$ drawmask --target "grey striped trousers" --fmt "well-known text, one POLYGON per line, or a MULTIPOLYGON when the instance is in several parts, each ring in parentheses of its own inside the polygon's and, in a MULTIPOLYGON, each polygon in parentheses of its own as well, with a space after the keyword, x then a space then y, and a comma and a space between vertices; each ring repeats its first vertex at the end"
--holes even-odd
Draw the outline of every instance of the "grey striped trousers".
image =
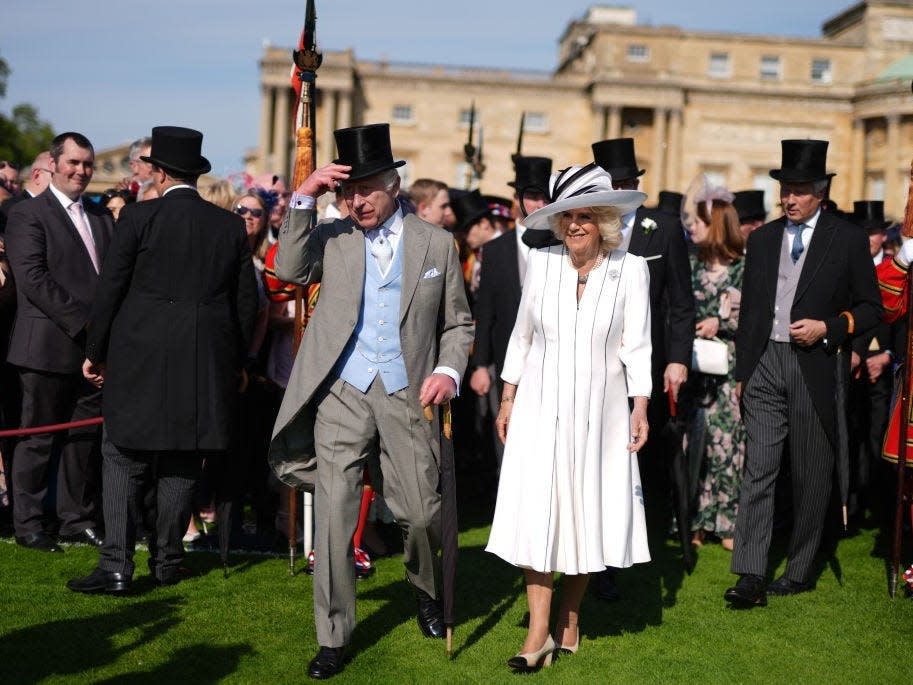
POLYGON ((773 521, 775 485, 781 464, 784 443, 788 440, 789 447, 794 520, 787 553, 788 559, 785 576, 796 582, 807 582, 820 543, 829 501, 834 467, 834 454, 832 446, 816 412, 801 372, 796 354, 791 344, 770 341, 742 392, 742 417, 747 433, 746 454, 742 480, 731 570, 739 574, 765 575, 773 521))

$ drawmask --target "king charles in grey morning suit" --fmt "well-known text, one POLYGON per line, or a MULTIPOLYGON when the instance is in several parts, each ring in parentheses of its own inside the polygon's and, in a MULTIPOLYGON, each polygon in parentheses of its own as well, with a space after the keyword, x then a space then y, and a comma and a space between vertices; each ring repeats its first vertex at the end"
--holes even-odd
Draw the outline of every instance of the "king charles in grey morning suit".
POLYGON ((883 310, 865 232, 820 207, 830 176, 825 169, 827 141, 784 140, 782 168, 770 172, 781 184, 780 196, 786 215, 753 231, 748 238, 736 348, 735 379, 741 384, 742 414, 747 440, 731 570, 741 576, 737 585, 725 592, 726 601, 749 606, 766 604, 766 594, 785 595, 813 589, 812 564, 820 542, 831 494, 837 434, 836 373, 838 348, 877 325, 883 310), (774 489, 785 441, 789 441, 794 519, 785 574, 764 589, 773 519, 774 489))
MULTIPOLYGON (((279 236, 276 273, 283 280, 300 284, 321 282, 320 298, 303 338, 274 429, 270 458, 273 463, 307 458, 301 447, 314 443, 316 455, 316 513, 314 606, 320 652, 311 665, 310 676, 320 678, 335 674, 343 665, 335 656, 350 640, 356 618, 352 537, 356 527, 365 460, 381 451, 384 497, 405 534, 404 562, 410 582, 429 599, 437 596, 435 557, 439 546, 439 427, 425 419, 419 398, 423 382, 444 366, 458 376, 463 373, 474 334, 459 262, 451 235, 411 214, 402 218, 400 241, 384 278, 371 251, 372 239, 358 224, 357 198, 345 200, 354 208, 352 217, 321 224, 311 231, 313 209, 295 209, 304 196, 296 194, 279 236), (384 292, 399 289, 397 299, 385 299, 384 292), (399 337, 394 350, 386 346, 399 337)), ((384 178, 381 173, 394 168, 387 124, 335 131, 340 163, 351 167, 351 173, 335 176, 345 184, 377 183, 384 178)), ((394 183, 378 191, 388 196, 393 215, 373 217, 386 228, 402 215, 393 202, 399 179, 393 171, 394 183)), ((334 165, 316 171, 298 190, 320 177, 341 168, 334 165)), ((335 187, 335 182, 320 184, 321 189, 335 187)))

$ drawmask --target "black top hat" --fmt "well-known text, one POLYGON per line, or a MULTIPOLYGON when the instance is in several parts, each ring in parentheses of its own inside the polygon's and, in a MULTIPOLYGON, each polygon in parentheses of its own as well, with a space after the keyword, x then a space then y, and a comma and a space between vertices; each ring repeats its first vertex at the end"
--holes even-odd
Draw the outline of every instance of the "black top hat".
POLYGON ((526 189, 536 189, 547 195, 552 167, 552 159, 544 157, 536 157, 516 156, 514 160, 515 172, 515 180, 507 184, 519 191, 526 189))
POLYGON ((393 161, 389 130, 389 124, 383 123, 340 129, 334 132, 339 157, 333 163, 352 166, 348 180, 352 181, 371 176, 386 170, 404 166, 405 161, 393 161))
POLYGON ((659 192, 658 199, 657 210, 680 218, 684 194, 674 191, 663 190, 659 192))
POLYGON ((828 145, 828 141, 818 140, 781 140, 782 160, 781 168, 770 170, 771 177, 782 182, 806 183, 831 178, 837 174, 826 172, 826 157, 828 145))
POLYGON ((645 173, 645 170, 638 169, 634 150, 634 141, 631 137, 605 140, 592 144, 595 163, 608 172, 614 182, 638 177, 645 173))
POLYGON ((456 218, 456 222, 455 231, 461 231, 466 230, 482 218, 488 216, 490 213, 489 205, 478 190, 474 190, 455 197, 451 197, 451 207, 456 218))
POLYGON ((159 126, 152 129, 152 137, 151 148, 149 156, 140 156, 141 160, 164 169, 190 175, 199 175, 209 172, 211 168, 209 161, 200 154, 203 136, 201 132, 192 129, 174 126, 159 126))
POLYGON ((767 213, 764 203, 764 190, 751 189, 736 192, 734 195, 733 205, 736 210, 741 223, 746 223, 752 221, 766 219, 767 213))
POLYGON ((884 213, 884 205, 883 201, 864 200, 864 201, 854 201, 854 209, 852 214, 850 220, 868 232, 873 233, 884 231, 893 223, 885 220, 884 213))

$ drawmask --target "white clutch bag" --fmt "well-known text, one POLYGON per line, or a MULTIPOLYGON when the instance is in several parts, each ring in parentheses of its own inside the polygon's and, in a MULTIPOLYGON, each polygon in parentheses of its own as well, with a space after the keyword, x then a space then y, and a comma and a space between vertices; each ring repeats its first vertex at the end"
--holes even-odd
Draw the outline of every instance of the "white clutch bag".
POLYGON ((693 346, 691 370, 713 375, 727 375, 729 370, 728 355, 728 348, 725 342, 715 337, 711 339, 696 337, 693 346))

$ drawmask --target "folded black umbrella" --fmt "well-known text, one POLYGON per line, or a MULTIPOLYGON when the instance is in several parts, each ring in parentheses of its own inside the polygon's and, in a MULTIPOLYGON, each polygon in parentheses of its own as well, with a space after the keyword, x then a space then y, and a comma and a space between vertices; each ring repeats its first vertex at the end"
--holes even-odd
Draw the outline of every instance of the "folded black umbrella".
POLYGON ((692 495, 692 488, 690 484, 688 462, 684 447, 684 437, 688 428, 686 419, 678 415, 675 402, 670 394, 669 398, 670 410, 670 418, 663 427, 660 435, 669 464, 673 499, 673 512, 676 522, 682 551, 684 568, 689 573, 694 569, 696 558, 691 543, 690 523, 691 519, 690 506, 692 495))

